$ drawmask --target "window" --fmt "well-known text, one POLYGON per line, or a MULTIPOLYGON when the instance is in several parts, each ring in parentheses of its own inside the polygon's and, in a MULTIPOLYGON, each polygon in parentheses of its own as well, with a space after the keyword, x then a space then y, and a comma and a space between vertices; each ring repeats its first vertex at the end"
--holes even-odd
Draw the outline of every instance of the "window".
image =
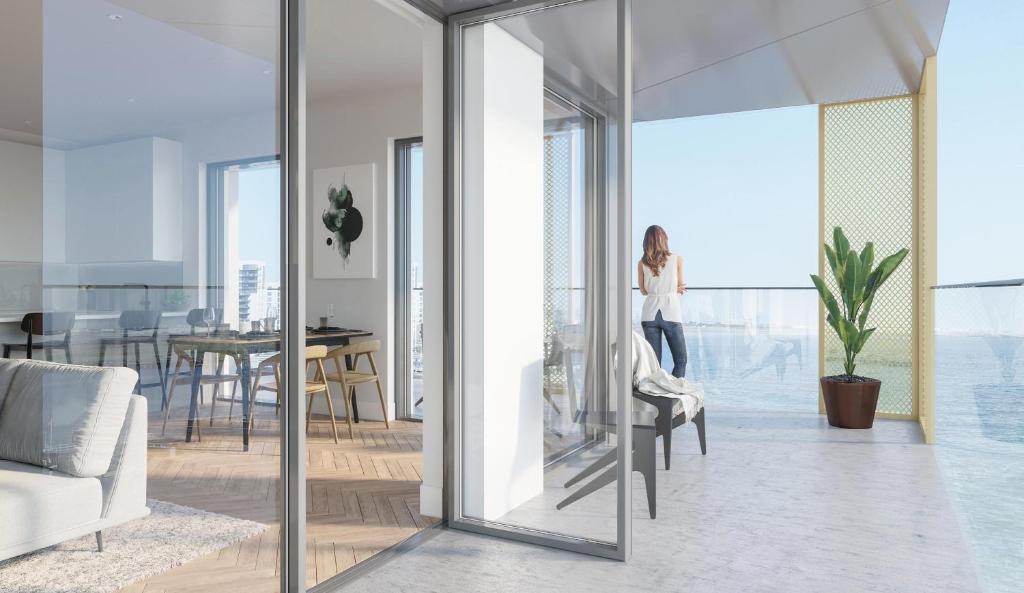
POLYGON ((396 289, 398 293, 396 318, 396 396, 398 404, 398 415, 405 418, 422 419, 423 389, 423 281, 425 269, 423 235, 424 228, 423 209, 423 138, 410 138, 395 141, 396 254, 396 289))

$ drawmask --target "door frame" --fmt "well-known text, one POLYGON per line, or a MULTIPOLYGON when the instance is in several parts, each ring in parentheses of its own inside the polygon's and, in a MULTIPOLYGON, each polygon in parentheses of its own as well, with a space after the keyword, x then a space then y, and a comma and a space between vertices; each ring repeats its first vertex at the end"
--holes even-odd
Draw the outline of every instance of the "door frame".
POLYGON ((306 55, 306 0, 279 0, 279 33, 279 111, 278 136, 280 144, 281 220, 281 366, 283 389, 280 416, 280 492, 280 592, 285 593, 305 593, 306 587, 306 438, 303 422, 305 411, 304 383, 305 379, 306 257, 306 55))
MULTIPOLYGON (((444 506, 446 523, 452 528, 565 550, 624 561, 631 551, 632 466, 631 379, 628 372, 613 374, 610 362, 598 367, 603 381, 615 391, 617 409, 623 412, 616 415, 617 449, 617 542, 611 543, 546 532, 523 527, 489 522, 462 516, 461 419, 462 378, 462 208, 462 35, 466 27, 516 15, 590 0, 521 0, 451 16, 446 27, 446 157, 444 253, 445 273, 444 296, 445 326, 444 401, 444 506)), ((594 325, 605 328, 598 337, 607 340, 611 329, 619 336, 631 336, 631 188, 632 66, 631 0, 616 0, 618 96, 615 113, 610 115, 615 123, 615 176, 611 180, 603 166, 609 155, 607 143, 596 149, 596 154, 605 156, 594 160, 601 173, 598 185, 611 199, 598 200, 596 215, 606 233, 622 246, 618 254, 607 253, 606 245, 594 250, 601 274, 614 269, 614 275, 601 287, 614 286, 614 324, 608 324, 608 314, 594 325), (607 223, 614 219, 614 229, 607 223)), ((631 340, 622 339, 615 344, 616 356, 621 360, 630 360, 631 340)), ((599 125, 596 141, 608 139, 608 125, 599 125)), ((562 97, 574 97, 568 84, 556 89, 562 97)), ((602 312, 613 313, 608 302, 602 299, 602 312)), ((610 352, 612 345, 605 341, 600 352, 610 352)))

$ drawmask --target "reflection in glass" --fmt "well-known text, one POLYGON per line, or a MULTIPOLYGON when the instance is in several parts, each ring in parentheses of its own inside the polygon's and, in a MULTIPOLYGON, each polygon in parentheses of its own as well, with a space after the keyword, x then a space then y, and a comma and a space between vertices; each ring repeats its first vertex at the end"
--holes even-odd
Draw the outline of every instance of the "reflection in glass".
MULTIPOLYGON (((0 341, 6 343, 0 373, 0 484, 19 483, 14 496, 0 493, 0 589, 48 591, 20 580, 23 568, 44 563, 49 574, 56 565, 77 582, 53 584, 53 590, 96 590, 129 586, 166 591, 218 591, 217 570, 230 570, 259 591, 277 591, 280 437, 275 401, 254 399, 248 373, 255 357, 281 349, 274 339, 257 347, 240 336, 238 318, 225 312, 239 306, 237 291, 253 193, 267 198, 258 216, 276 228, 280 220, 280 185, 275 179, 249 180, 221 165, 277 156, 278 5, 272 3, 220 7, 214 20, 204 4, 46 0, 4 4, 0 54, 19 57, 21 64, 0 86, 0 199, 3 237, 0 270, 0 341), (215 570, 203 557, 211 553, 240 560, 215 570), (245 24, 247 35, 230 34, 237 24, 245 24)), ((272 267, 281 259, 278 236, 264 234, 259 257, 272 267)))
POLYGON ((992 590, 1012 590, 1021 577, 1020 567, 1021 549, 1013 543, 1019 542, 1022 527, 1019 510, 1024 498, 1019 486, 1024 476, 1024 339, 1024 289, 1018 280, 995 286, 967 285, 944 287, 933 291, 935 300, 935 437, 937 458, 959 512, 965 517, 964 530, 972 544, 981 579, 992 590))
POLYGON ((615 221, 602 213, 615 210, 614 155, 598 138, 616 138, 609 113, 616 112, 615 62, 578 54, 581 46, 566 42, 560 33, 568 27, 614 38, 615 2, 591 0, 467 26, 462 29, 461 183, 461 274, 460 517, 505 531, 523 529, 564 538, 572 545, 617 544, 618 536, 616 422, 611 357, 614 267, 607 261, 619 250, 611 243, 615 221))

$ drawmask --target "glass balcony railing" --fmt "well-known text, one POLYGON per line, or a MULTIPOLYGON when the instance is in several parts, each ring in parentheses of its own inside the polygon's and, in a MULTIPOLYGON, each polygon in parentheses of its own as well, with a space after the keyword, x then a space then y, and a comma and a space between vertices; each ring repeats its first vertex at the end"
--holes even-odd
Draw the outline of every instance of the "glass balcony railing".
MULTIPOLYGON (((1024 578, 1024 513, 1024 407, 1024 281, 935 287, 935 363, 936 441, 935 454, 972 546, 984 590, 994 592, 1015 591, 1024 578)), ((688 355, 687 378, 704 384, 708 405, 720 409, 813 413, 818 410, 818 296, 812 288, 744 288, 691 288, 680 299, 688 355)), ((581 323, 582 291, 568 289, 551 312, 551 322, 559 329, 581 323)), ((414 391, 419 399, 422 367, 422 290, 415 290, 412 310, 414 391)), ((639 331, 643 295, 633 290, 633 325, 639 331)), ((671 353, 663 347, 663 367, 672 368, 671 353)))
MULTIPOLYGON (((818 306, 817 295, 813 288, 691 288, 680 299, 688 357, 686 378, 703 383, 709 405, 747 410, 816 412, 818 396, 818 306)), ((637 289, 633 290, 633 326, 639 332, 641 310, 644 298, 637 289)), ((666 345, 662 350, 663 368, 672 369, 671 355, 666 345)))
POLYGON ((979 577, 986 592, 1019 591, 1024 579, 1024 480, 1024 280, 1010 281, 941 286, 934 290, 935 304, 936 362, 935 367, 936 409, 935 452, 968 538, 972 544, 979 577))

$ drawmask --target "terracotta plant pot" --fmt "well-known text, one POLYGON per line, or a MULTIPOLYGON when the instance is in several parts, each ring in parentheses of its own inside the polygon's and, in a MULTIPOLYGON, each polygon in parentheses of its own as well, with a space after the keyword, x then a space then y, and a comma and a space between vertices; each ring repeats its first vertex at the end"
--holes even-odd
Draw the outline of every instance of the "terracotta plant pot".
POLYGON ((865 379, 861 382, 848 382, 837 380, 831 377, 822 377, 820 382, 828 420, 831 426, 842 428, 861 429, 871 428, 873 424, 881 382, 874 379, 865 379))

